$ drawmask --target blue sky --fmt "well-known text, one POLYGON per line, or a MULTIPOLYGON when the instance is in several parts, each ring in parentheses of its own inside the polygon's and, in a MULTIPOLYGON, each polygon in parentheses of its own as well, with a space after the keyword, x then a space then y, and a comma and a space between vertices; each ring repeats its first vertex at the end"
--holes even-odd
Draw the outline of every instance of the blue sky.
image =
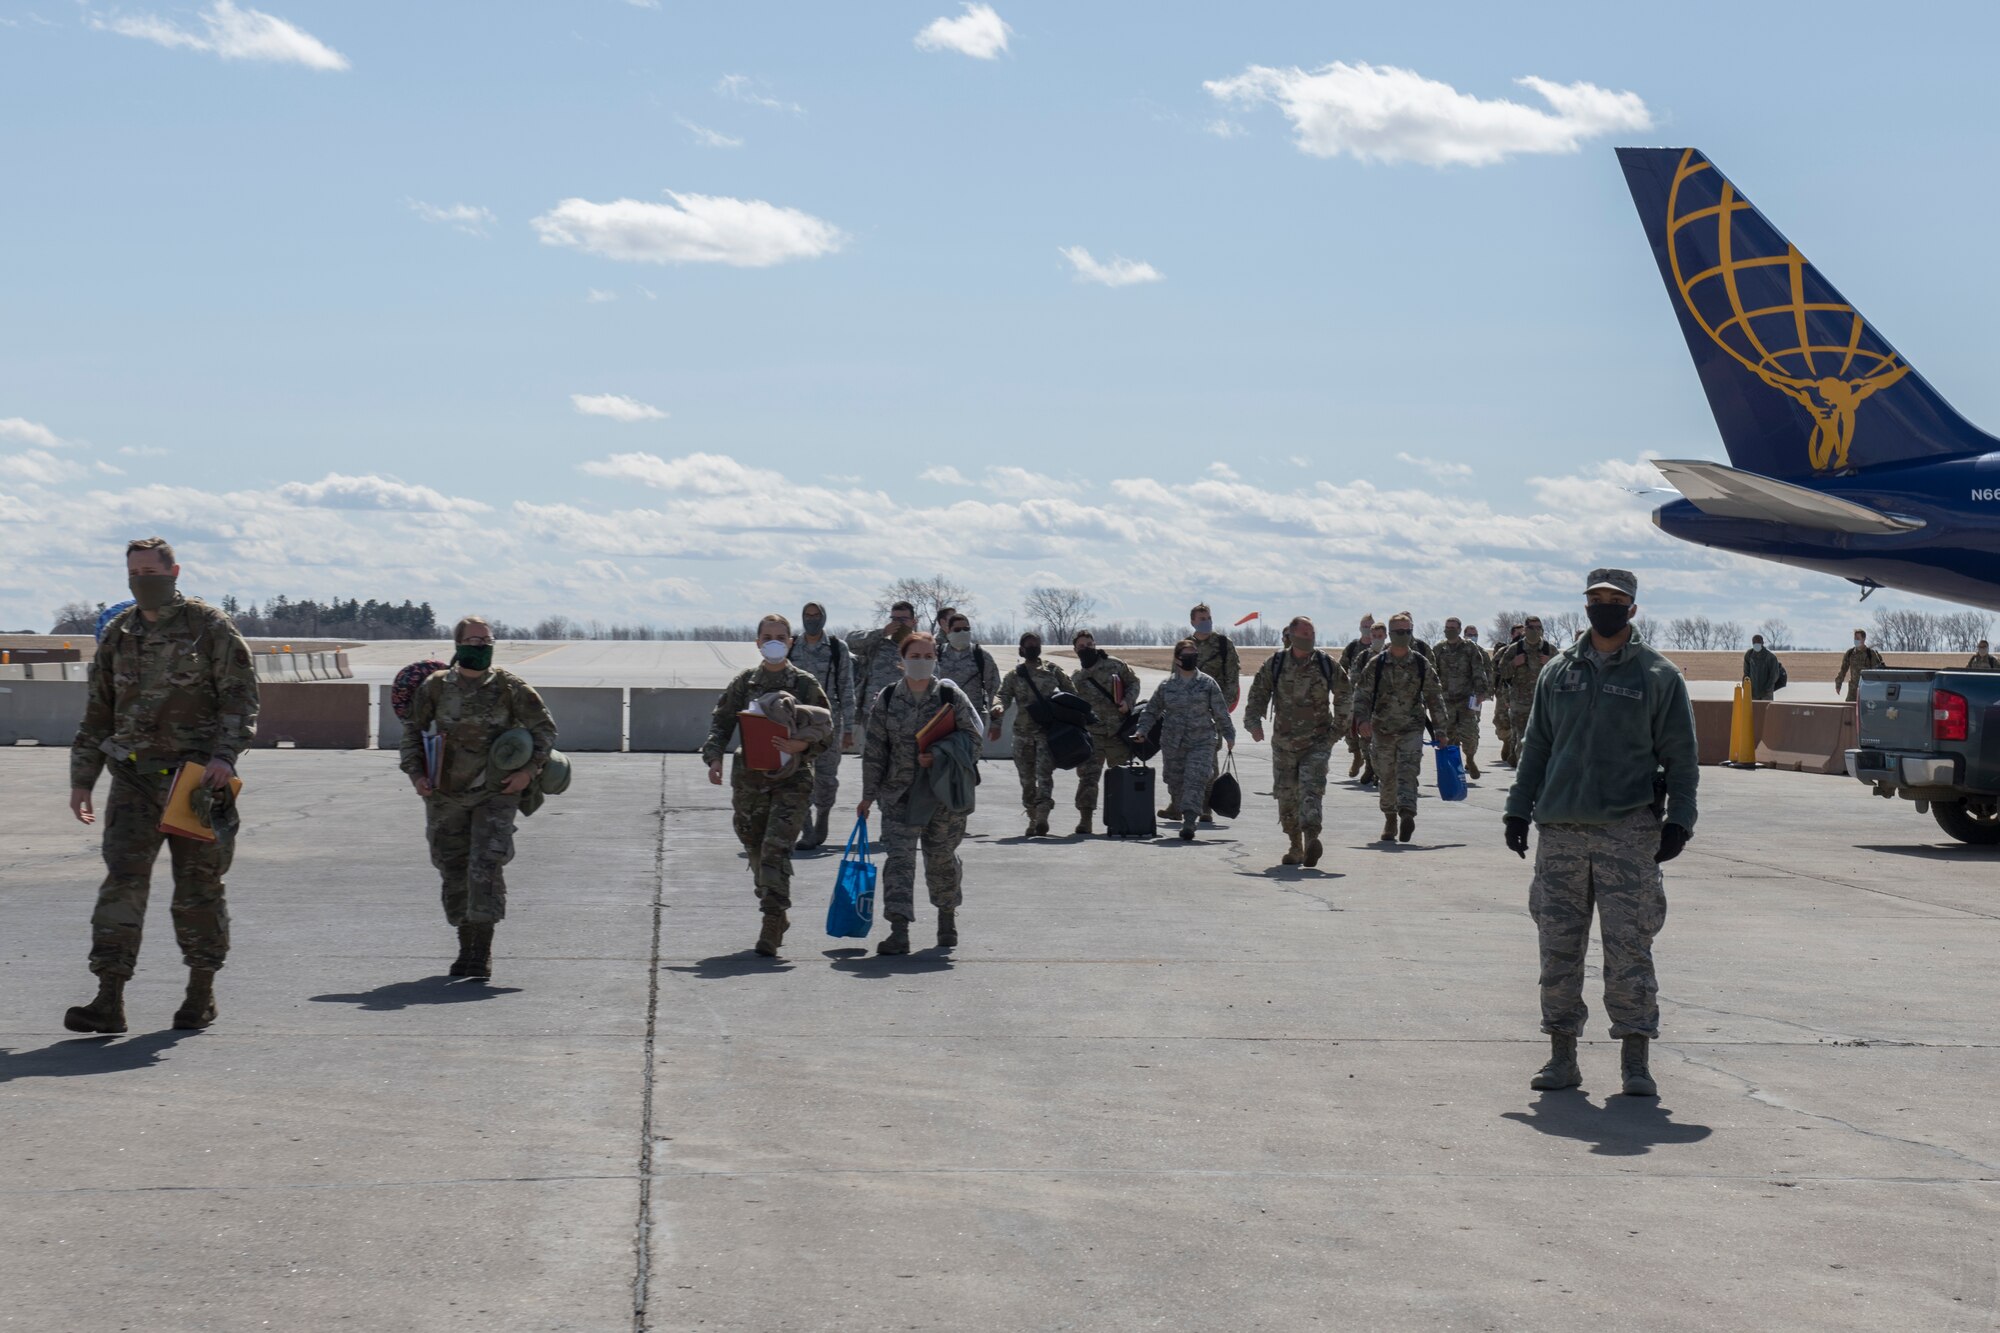
POLYGON ((1006 616, 1033 583, 1082 583, 1114 614, 1172 619, 1198 594, 1234 610, 1488 615, 1498 604, 1564 607, 1592 563, 1633 564, 1655 615, 1777 616, 1829 643, 1856 615, 1839 581, 1687 548, 1651 532, 1644 455, 1723 457, 1610 148, 1621 142, 1692 144, 1705 149, 1963 412, 2000 425, 1989 240, 1992 11, 1820 5, 1807 25, 1766 8, 1698 4, 1614 14, 1607 5, 783 4, 383 4, 316 0, 114 5, 8 0, 0 6, 0 244, 0 627, 37 627, 59 601, 118 596, 118 542, 156 529, 180 542, 195 591, 429 597, 441 607, 688 624, 819 598, 855 619, 888 577, 950 569, 1006 616))

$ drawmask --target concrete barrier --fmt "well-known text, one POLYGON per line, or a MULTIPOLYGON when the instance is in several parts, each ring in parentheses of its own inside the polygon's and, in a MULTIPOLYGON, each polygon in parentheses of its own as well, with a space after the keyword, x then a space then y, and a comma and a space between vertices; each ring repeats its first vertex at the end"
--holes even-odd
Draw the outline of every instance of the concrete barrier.
MULTIPOLYGON (((634 687, 630 691, 630 723, 629 748, 635 752, 694 753, 699 751, 709 732, 713 710, 721 691, 715 689, 634 687)), ((566 735, 558 743, 567 747, 566 735)))
POLYGON ((24 664, 5 663, 0 665, 0 681, 23 681, 29 679, 29 667, 24 664))
POLYGON ((1758 764, 1793 771, 1832 774, 1845 774, 1844 751, 1856 745, 1856 712, 1852 704, 1790 704, 1775 702, 1765 705, 1764 724, 1756 752, 1758 764))
POLYGON ((549 709, 558 729, 558 747, 567 752, 621 751, 624 747, 625 729, 625 690, 617 687, 548 687, 537 690, 549 709))
MULTIPOLYGON (((1691 701, 1697 733, 1698 761, 1700 765, 1719 765, 1728 762, 1733 705, 1731 700, 1696 700, 1691 701)), ((1752 701, 1753 735, 1761 741, 1766 721, 1766 710, 1771 706, 1769 701, 1752 701)))
POLYGON ((280 655, 281 661, 281 680, 294 683, 304 683, 311 678, 301 668, 299 654, 287 652, 280 655))
POLYGON ((298 654, 301 670, 300 674, 306 679, 312 681, 324 681, 328 678, 320 661, 320 655, 316 653, 298 654))
POLYGON ((280 657, 276 654, 253 654, 253 668, 260 681, 276 681, 284 679, 280 657))
POLYGON ((254 747, 268 749, 287 742, 298 748, 325 749, 366 749, 370 741, 369 688, 362 683, 269 682, 260 684, 260 712, 254 747))
POLYGON ((383 749, 399 749, 403 732, 403 722, 396 715, 391 704, 391 685, 377 686, 376 735, 377 745, 383 749))
POLYGON ((83 681, 0 679, 0 745, 13 745, 24 740, 51 746, 68 746, 73 740, 84 710, 87 688, 83 681))
POLYGON ((333 654, 337 678, 347 680, 353 679, 354 675, 346 652, 340 651, 333 654))

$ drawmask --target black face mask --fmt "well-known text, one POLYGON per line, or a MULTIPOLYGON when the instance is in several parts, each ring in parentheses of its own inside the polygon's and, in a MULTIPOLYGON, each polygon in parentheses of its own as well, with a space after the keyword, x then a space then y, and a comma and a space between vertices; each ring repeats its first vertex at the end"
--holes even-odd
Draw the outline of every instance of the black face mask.
POLYGON ((493 645, 459 645, 454 654, 454 662, 476 672, 484 672, 490 668, 494 651, 493 645))
POLYGON ((1038 660, 1041 655, 1041 645, 1037 643, 1023 642, 1019 648, 1019 654, 1026 661, 1032 662, 1038 660))
POLYGON ((176 577, 171 574, 129 574, 128 587, 135 601, 142 611, 159 611, 171 604, 176 591, 176 577))
POLYGON ((818 616, 805 616, 801 618, 806 634, 816 637, 823 633, 826 623, 825 615, 818 616))
POLYGON ((1086 669, 1093 666, 1105 655, 1095 647, 1079 647, 1078 652, 1079 661, 1086 669))
POLYGON ((1197 668, 1198 662, 1198 655, 1191 653, 1184 653, 1177 656, 1178 665, 1181 669, 1191 671, 1197 668))
POLYGON ((1613 637, 1626 627, 1631 618, 1632 606, 1625 604, 1604 602, 1587 604, 1586 613, 1594 632, 1605 637, 1613 637))

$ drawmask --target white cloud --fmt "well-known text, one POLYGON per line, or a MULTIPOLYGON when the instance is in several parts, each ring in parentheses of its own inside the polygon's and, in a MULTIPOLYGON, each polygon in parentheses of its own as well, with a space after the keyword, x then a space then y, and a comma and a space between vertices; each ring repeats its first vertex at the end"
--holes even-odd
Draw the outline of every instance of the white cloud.
POLYGON ((731 149, 741 147, 744 142, 743 138, 728 135, 699 124, 684 117, 676 117, 678 123, 688 130, 692 141, 700 146, 722 149, 731 149))
POLYGON ((1011 30, 990 5, 982 3, 964 3, 964 14, 955 18, 940 17, 921 30, 913 40, 919 49, 931 51, 951 50, 977 59, 990 60, 1007 51, 1011 30))
POLYGON ((608 303, 618 301, 618 293, 600 289, 588 288, 586 298, 587 303, 608 303))
POLYGON ((416 215, 427 222, 450 226, 464 233, 477 236, 486 236, 486 227, 497 223, 495 215, 485 207, 459 203, 446 206, 439 206, 416 200, 409 200, 408 205, 416 215))
POLYGON ((134 458, 156 458, 168 456, 170 451, 156 446, 124 446, 118 449, 119 455, 134 458))
POLYGON ((485 513, 491 506, 470 499, 448 496, 428 486, 414 485, 373 475, 351 476, 329 472, 322 480, 311 483, 287 483, 276 488, 275 494, 283 500, 300 507, 347 510, 375 510, 430 513, 485 513))
POLYGON ((53 486, 85 476, 88 471, 82 464, 61 458, 44 450, 32 449, 22 453, 0 456, 0 477, 36 486, 53 486))
POLYGON ((96 28, 174 48, 212 53, 226 60, 247 60, 298 64, 322 71, 341 71, 350 68, 348 59, 319 40, 284 20, 254 9, 240 8, 229 0, 216 0, 198 14, 204 30, 198 33, 154 14, 90 20, 96 28))
POLYGON ((933 466, 920 473, 919 480, 943 485, 967 487, 974 484, 965 476, 954 466, 933 466))
POLYGON ((1405 452, 1399 452, 1396 456, 1398 461, 1422 470, 1438 480, 1443 481, 1469 479, 1474 473, 1474 469, 1468 464, 1451 462, 1416 456, 1405 452))
POLYGON ((1610 91, 1585 82, 1558 84, 1531 75, 1516 81, 1547 102, 1548 110, 1505 99, 1482 99, 1403 68, 1336 62, 1314 71, 1253 65, 1232 78, 1203 83, 1216 99, 1239 105, 1274 103, 1292 124, 1300 151, 1323 158, 1347 154, 1364 161, 1412 161, 1429 165, 1488 165, 1515 154, 1576 152, 1584 140, 1614 132, 1639 132, 1653 127, 1652 115, 1636 93, 1610 91))
POLYGON ((44 448, 62 448, 68 443, 44 425, 18 417, 0 418, 0 440, 44 448))
POLYGON ((1232 139, 1248 136, 1248 130, 1241 123, 1224 118, 1218 118, 1205 123, 1203 127, 1205 133, 1221 139, 1232 139))
POLYGON ((848 238, 840 229, 805 212, 766 201, 670 192, 671 205, 622 198, 602 204, 578 198, 565 199, 532 223, 544 244, 574 247, 612 260, 646 263, 720 263, 741 267, 764 267, 838 252, 848 238))
POLYGON ((1053 498, 1072 493, 1073 488, 1054 478, 1013 466, 987 467, 982 485, 988 490, 1003 496, 1020 499, 1053 498))
POLYGON ((1240 473, 1226 462, 1217 461, 1209 464, 1208 473, 1213 477, 1228 481, 1237 481, 1241 479, 1240 473))
POLYGON ((726 74, 719 80, 715 90, 717 94, 729 99, 774 110, 785 111, 795 115, 805 115, 805 109, 796 102, 788 102, 760 91, 760 82, 742 74, 726 74))
POLYGON ((1294 466, 1301 468, 1309 468, 1311 465, 1311 460, 1304 455, 1294 454, 1288 457, 1287 461, 1294 466))
POLYGON ((1120 287, 1162 281, 1165 277, 1149 263, 1130 260, 1115 256, 1106 264, 1097 260, 1084 247, 1059 247, 1059 252, 1072 266, 1078 281, 1092 282, 1111 287, 1120 287))
POLYGON ((574 394, 570 395, 575 410, 581 414, 606 417, 623 422, 633 422, 663 419, 669 414, 659 409, 624 395, 606 393, 597 395, 574 394))

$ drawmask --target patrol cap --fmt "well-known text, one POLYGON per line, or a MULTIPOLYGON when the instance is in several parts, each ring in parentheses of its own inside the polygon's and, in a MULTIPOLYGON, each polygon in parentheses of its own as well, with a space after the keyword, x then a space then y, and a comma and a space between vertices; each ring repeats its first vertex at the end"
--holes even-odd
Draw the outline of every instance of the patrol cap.
POLYGON ((552 749, 540 775, 540 788, 546 795, 559 795, 567 790, 571 782, 572 770, 569 758, 561 751, 552 749))
POLYGON ((1636 600, 1638 583, 1635 575, 1627 570, 1608 568, 1599 568, 1592 571, 1588 577, 1585 593, 1599 589, 1609 589, 1621 592, 1636 600))
POLYGON ((493 742, 489 751, 488 772, 495 774, 509 774, 525 766, 532 757, 534 746, 533 735, 524 728, 516 727, 501 733, 493 742))

